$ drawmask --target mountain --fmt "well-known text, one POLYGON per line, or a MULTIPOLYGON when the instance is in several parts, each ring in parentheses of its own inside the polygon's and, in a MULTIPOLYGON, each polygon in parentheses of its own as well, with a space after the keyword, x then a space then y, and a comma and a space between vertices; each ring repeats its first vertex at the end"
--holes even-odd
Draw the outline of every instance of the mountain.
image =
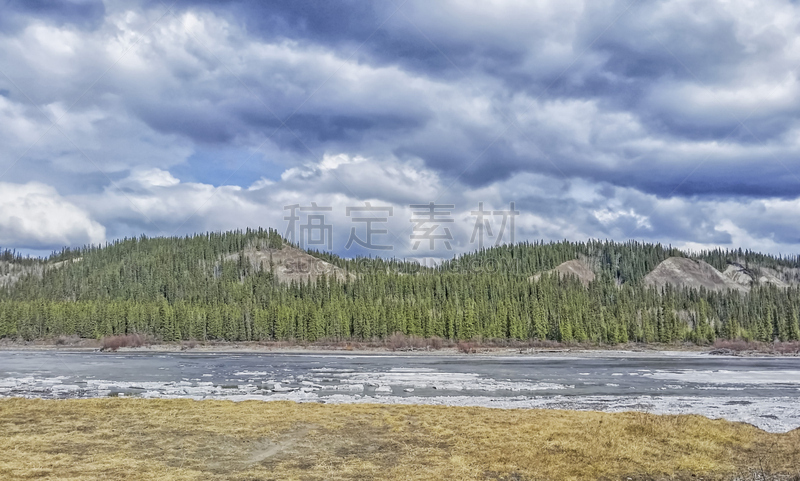
POLYGON ((302 250, 286 242, 275 230, 251 229, 244 231, 206 233, 183 237, 122 239, 106 245, 64 250, 44 259, 25 259, 11 252, 0 252, 0 337, 32 339, 71 335, 93 338, 128 333, 146 333, 168 341, 184 339, 240 341, 290 339, 309 341, 324 339, 380 339, 398 332, 410 335, 449 338, 545 339, 616 344, 620 342, 708 342, 716 338, 796 340, 800 337, 798 322, 800 263, 797 257, 777 257, 742 250, 687 253, 667 246, 630 242, 528 242, 483 249, 454 258, 433 268, 402 260, 374 258, 345 259, 332 254, 302 250))

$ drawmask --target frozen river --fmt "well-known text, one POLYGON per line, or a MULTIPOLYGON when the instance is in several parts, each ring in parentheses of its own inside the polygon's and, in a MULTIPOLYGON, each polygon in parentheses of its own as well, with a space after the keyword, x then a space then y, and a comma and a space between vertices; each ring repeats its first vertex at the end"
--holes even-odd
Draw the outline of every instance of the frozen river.
POLYGON ((750 423, 768 431, 783 432, 800 427, 800 358, 739 358, 670 353, 646 356, 622 353, 596 354, 575 357, 555 356, 486 356, 281 354, 181 353, 136 352, 120 353, 37 351, 0 351, 0 395, 48 398, 76 398, 118 396, 160 398, 292 400, 301 402, 438 404, 506 408, 550 408, 609 411, 639 410, 654 413, 690 413, 750 423))

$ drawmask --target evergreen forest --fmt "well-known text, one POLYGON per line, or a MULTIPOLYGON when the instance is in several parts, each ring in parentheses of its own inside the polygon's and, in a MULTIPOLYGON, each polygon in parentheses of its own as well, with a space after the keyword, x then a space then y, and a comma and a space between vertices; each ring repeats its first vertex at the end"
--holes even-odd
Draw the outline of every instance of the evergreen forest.
POLYGON ((800 288, 757 284, 748 293, 648 287, 642 279, 667 257, 691 257, 706 261, 721 271, 734 260, 751 268, 800 268, 799 258, 766 255, 743 250, 717 250, 690 254, 657 244, 602 241, 574 242, 527 242, 479 250, 430 268, 396 259, 369 258, 345 259, 328 253, 308 252, 348 273, 343 279, 322 275, 313 282, 281 282, 270 265, 253 265, 243 253, 247 248, 268 251, 291 248, 274 229, 250 229, 165 238, 126 238, 106 245, 62 250, 45 259, 30 259, 9 251, 0 252, 0 274, 28 267, 16 281, 0 284, 0 337, 30 340, 70 335, 92 338, 131 333, 148 334, 163 340, 225 340, 229 341, 382 339, 395 333, 456 340, 477 339, 531 339, 612 344, 631 342, 658 343, 694 342, 702 345, 720 338, 767 341, 800 339, 800 288), (563 262, 583 258, 597 275, 588 285, 576 278, 548 272, 563 262))

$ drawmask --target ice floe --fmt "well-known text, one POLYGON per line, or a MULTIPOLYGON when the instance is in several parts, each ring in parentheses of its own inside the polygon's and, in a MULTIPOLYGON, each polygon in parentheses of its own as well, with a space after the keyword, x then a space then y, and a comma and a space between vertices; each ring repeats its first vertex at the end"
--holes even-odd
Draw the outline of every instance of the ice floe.
POLYGON ((44 363, 41 353, 0 355, 0 397, 10 396, 59 399, 116 396, 150 398, 218 399, 342 403, 425 404, 502 408, 555 408, 614 412, 634 410, 662 414, 696 414, 751 423, 765 430, 780 432, 800 427, 800 363, 789 360, 775 361, 705 360, 696 355, 688 361, 664 358, 621 364, 612 359, 530 359, 469 356, 455 360, 396 356, 297 356, 233 356, 211 355, 205 357, 157 356, 111 356, 81 354, 44 363))

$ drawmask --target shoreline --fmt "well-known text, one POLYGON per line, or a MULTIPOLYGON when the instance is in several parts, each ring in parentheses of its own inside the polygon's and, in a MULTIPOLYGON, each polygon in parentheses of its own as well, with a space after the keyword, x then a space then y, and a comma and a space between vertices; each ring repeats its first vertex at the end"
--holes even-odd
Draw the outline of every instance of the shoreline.
POLYGON ((534 408, 607 411, 642 411, 665 414, 690 414, 747 422, 773 433, 800 427, 796 409, 797 377, 800 358, 732 358, 695 351, 646 351, 609 350, 518 353, 496 349, 490 354, 462 354, 452 351, 403 352, 307 349, 299 351, 293 346, 269 350, 238 349, 221 351, 214 346, 188 351, 135 348, 109 353, 65 348, 49 349, 36 350, 0 351, 0 360, 8 374, 0 383, 0 395, 38 397, 46 399, 119 397, 280 401, 357 404, 365 403, 488 407, 504 409, 529 409, 534 408))
POLYGON ((475 347, 472 352, 466 353, 455 347, 445 347, 438 349, 393 349, 386 347, 334 347, 322 345, 266 345, 255 343, 227 343, 199 344, 189 347, 185 344, 171 343, 161 343, 138 347, 123 347, 103 350, 98 341, 88 340, 81 345, 59 345, 54 343, 36 342, 12 342, 0 343, 0 352, 71 352, 80 353, 99 352, 111 354, 118 353, 228 354, 332 355, 383 356, 388 355, 402 357, 410 356, 471 357, 577 357, 581 358, 620 357, 648 358, 657 357, 698 357, 703 356, 741 358, 797 358, 799 354, 759 351, 734 351, 717 349, 711 346, 630 346, 588 347, 584 346, 549 348, 485 347, 475 347))

